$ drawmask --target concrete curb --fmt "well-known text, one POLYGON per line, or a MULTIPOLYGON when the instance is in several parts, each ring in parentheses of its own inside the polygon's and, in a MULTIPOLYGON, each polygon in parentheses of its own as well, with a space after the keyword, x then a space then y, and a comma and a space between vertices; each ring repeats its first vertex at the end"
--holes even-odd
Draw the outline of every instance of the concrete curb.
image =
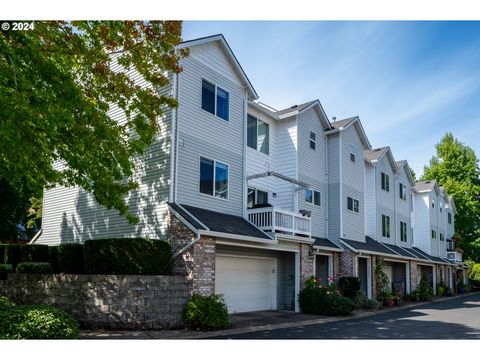
POLYGON ((184 330, 132 331, 102 331, 98 332, 94 331, 81 331, 81 338, 88 339, 117 338, 160 339, 199 339, 240 334, 261 331, 267 331, 286 328, 292 328, 319 324, 351 320, 369 317, 386 313, 409 309, 435 303, 447 301, 470 296, 478 293, 475 292, 451 297, 437 298, 432 301, 426 302, 417 302, 392 308, 383 309, 375 311, 365 311, 350 316, 340 317, 324 317, 312 320, 308 320, 295 322, 288 322, 276 324, 251 326, 234 329, 230 329, 207 332, 184 330))

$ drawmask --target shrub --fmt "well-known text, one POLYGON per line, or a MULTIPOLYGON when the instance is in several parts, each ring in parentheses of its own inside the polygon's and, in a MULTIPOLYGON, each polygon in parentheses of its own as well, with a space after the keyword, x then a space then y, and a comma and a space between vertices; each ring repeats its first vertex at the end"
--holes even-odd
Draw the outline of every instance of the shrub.
POLYGON ((17 265, 16 270, 17 273, 41 274, 51 274, 52 272, 52 268, 50 263, 46 262, 22 262, 17 265))
POLYGON ((140 238, 123 238, 117 239, 89 240, 85 241, 85 268, 88 273, 95 274, 111 274, 154 275, 169 275, 171 272, 171 251, 170 244, 164 241, 140 238))
POLYGON ((0 264, 0 280, 4 280, 7 279, 7 274, 13 272, 13 266, 10 264, 0 264))
POLYGON ((50 258, 49 257, 49 245, 44 245, 28 244, 21 247, 22 262, 49 262, 50 258))
POLYGON ((322 315, 348 315, 355 307, 355 305, 351 299, 342 296, 326 288, 314 288, 306 288, 301 291, 299 297, 299 301, 300 307, 303 313, 322 315))
POLYGON ((419 284, 417 288, 418 293, 420 301, 430 301, 433 296, 433 291, 432 287, 426 279, 422 279, 419 284))
POLYGON ((368 299, 366 295, 363 291, 358 291, 357 293, 352 300, 358 309, 359 308, 365 308, 366 304, 366 303, 368 299))
POLYGON ((57 247, 57 255, 59 272, 63 273, 76 274, 80 274, 85 273, 84 254, 84 246, 81 244, 75 244, 62 244, 57 247))
POLYGON ((377 300, 371 299, 367 299, 365 304, 365 308, 371 311, 375 311, 375 310, 379 309, 380 305, 381 305, 377 300))
POLYGON ((49 261, 52 267, 52 272, 55 273, 59 273, 58 258, 58 246, 49 246, 49 261))
POLYGON ((341 277, 339 280, 339 288, 341 289, 343 296, 345 296, 351 299, 352 299, 358 294, 360 290, 361 284, 360 278, 356 277, 341 277))
POLYGON ((227 306, 225 304, 222 295, 213 295, 209 296, 193 295, 188 302, 183 312, 183 318, 187 327, 194 329, 211 330, 227 328, 229 326, 227 306))
POLYGON ((19 305, 8 308, 0 313, 0 339, 76 339, 79 335, 79 323, 67 313, 61 309, 44 305, 19 305))
POLYGON ((4 259, 4 263, 12 265, 14 269, 16 268, 17 264, 21 262, 22 260, 21 247, 24 245, 16 244, 8 244, 5 248, 4 259))
POLYGON ((1 244, 0 242, 0 264, 5 264, 5 255, 6 247, 9 245, 5 244, 1 244))
POLYGON ((0 312, 11 308, 15 306, 17 305, 6 297, 2 296, 0 296, 0 312))

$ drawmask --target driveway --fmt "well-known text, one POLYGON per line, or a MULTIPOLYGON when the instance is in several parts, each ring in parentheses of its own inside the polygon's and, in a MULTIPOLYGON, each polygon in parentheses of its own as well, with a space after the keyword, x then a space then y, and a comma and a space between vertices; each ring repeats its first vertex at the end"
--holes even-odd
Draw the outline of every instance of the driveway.
POLYGON ((364 318, 344 320, 327 323, 270 330, 217 337, 215 339, 480 339, 480 292, 469 296, 456 298, 446 301, 421 305, 417 307, 380 314, 364 318))

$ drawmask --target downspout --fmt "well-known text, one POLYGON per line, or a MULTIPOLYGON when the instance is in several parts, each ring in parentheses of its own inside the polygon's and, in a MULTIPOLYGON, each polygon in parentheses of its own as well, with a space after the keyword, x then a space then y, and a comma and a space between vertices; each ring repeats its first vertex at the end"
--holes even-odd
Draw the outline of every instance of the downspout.
POLYGON ((43 232, 44 219, 45 213, 44 211, 45 207, 45 190, 43 190, 42 205, 42 216, 41 227, 38 232, 37 232, 29 243, 29 244, 33 244, 36 242, 43 232))
POLYGON ((340 208, 340 238, 344 238, 343 229, 343 186, 342 182, 343 178, 343 168, 342 163, 343 165, 342 146, 342 133, 340 130, 339 135, 339 190, 340 204, 339 202, 340 208))
MULTIPOLYGON (((248 191, 247 176, 247 151, 246 147, 247 139, 247 129, 246 125, 247 121, 247 105, 248 107, 247 98, 247 93, 245 90, 244 109, 243 134, 243 168, 242 185, 243 189, 242 196, 242 214, 243 218, 247 219, 247 200, 246 195, 248 191)), ((269 138, 270 140, 270 133, 269 138)))
POLYGON ((396 187, 397 185, 395 180, 397 179, 398 181, 396 182, 400 183, 398 178, 398 174, 394 174, 394 182, 393 187, 394 187, 393 191, 394 201, 394 220, 395 238, 395 242, 394 240, 395 245, 398 245, 397 222, 397 204, 396 191, 396 187))
MULTIPOLYGON (((329 203, 328 204, 329 184, 329 180, 328 159, 328 140, 324 130, 323 134, 325 142, 325 180, 326 184, 325 199, 325 209, 326 231, 326 237, 328 240, 329 230, 329 211, 328 207, 329 203)), ((333 256, 332 259, 333 261, 333 256)))
MULTIPOLYGON (((175 138, 176 134, 176 115, 177 109, 172 109, 171 137, 170 154, 170 181, 171 179, 169 195, 170 199, 170 203, 175 201, 174 192, 174 188, 176 184, 175 181, 175 163, 176 163, 175 159, 176 149, 175 151, 176 142, 175 138)), ((173 98, 179 100, 177 99, 176 82, 177 84, 176 78, 177 74, 173 74, 173 82, 172 86, 173 98)))
MULTIPOLYGON (((178 163, 179 131, 179 118, 178 111, 175 111, 175 124, 176 124, 175 128, 176 132, 175 137, 175 164, 174 185, 173 199, 172 203, 177 201, 177 187, 178 163)), ((175 74, 176 96, 177 101, 178 101, 179 95, 179 74, 175 74)))
POLYGON ((173 253, 172 258, 175 258, 180 255, 196 243, 200 240, 201 236, 200 232, 198 231, 197 230, 195 238, 189 243, 182 248, 174 254, 173 253))

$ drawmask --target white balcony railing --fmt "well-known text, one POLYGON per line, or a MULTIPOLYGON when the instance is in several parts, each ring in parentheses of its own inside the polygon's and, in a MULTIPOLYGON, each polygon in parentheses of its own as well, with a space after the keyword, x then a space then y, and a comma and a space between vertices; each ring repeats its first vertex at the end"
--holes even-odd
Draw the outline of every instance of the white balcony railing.
POLYGON ((455 251, 447 251, 447 259, 453 261, 458 262, 462 262, 462 253, 455 251))
POLYGON ((301 214, 283 209, 274 207, 265 207, 263 208, 247 209, 248 220, 264 231, 285 233, 295 235, 300 235, 311 236, 311 218, 301 214))

